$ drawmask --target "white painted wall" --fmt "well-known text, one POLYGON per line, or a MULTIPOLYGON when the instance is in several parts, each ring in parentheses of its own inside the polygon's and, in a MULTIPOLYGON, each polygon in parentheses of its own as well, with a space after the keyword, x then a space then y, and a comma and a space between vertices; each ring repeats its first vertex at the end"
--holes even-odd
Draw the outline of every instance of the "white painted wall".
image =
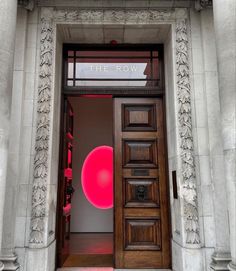
POLYGON ((90 204, 84 195, 81 185, 81 170, 84 160, 90 151, 94 148, 101 145, 107 145, 112 146, 112 135, 113 131, 112 124, 113 115, 112 106, 112 99, 108 98, 83 98, 75 97, 70 99, 70 101, 74 110, 74 131, 73 164, 73 185, 76 190, 73 196, 72 203, 72 209, 71 232, 113 232, 113 209, 103 210, 96 208, 90 204))

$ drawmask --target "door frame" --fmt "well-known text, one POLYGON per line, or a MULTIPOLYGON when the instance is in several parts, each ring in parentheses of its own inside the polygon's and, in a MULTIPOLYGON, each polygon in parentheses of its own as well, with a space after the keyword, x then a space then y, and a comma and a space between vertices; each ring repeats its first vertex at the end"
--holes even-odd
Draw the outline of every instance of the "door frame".
MULTIPOLYGON (((167 203, 169 223, 169 236, 170 258, 171 264, 172 266, 171 243, 171 217, 170 194, 170 190, 168 172, 168 161, 167 138, 166 108, 165 93, 165 84, 164 61, 164 44, 150 44, 130 45, 120 44, 115 46, 108 44, 104 45, 98 44, 67 44, 63 46, 62 86, 61 89, 61 105, 60 128, 60 133, 63 126, 64 102, 68 97, 78 97, 85 94, 92 95, 112 95, 112 99, 116 97, 129 98, 129 97, 144 98, 162 98, 163 118, 164 148, 166 154, 164 158, 165 162, 167 198, 167 203), (161 53, 160 62, 160 71, 162 83, 161 88, 151 87, 66 87, 64 83, 65 81, 65 50, 68 50, 68 48, 87 48, 90 50, 94 50, 99 49, 106 50, 133 49, 148 50, 153 48, 160 49, 161 53)), ((60 134, 59 159, 59 169, 58 182, 60 178, 60 168, 62 157, 62 139, 60 134)), ((56 218, 56 237, 59 233, 57 232, 58 226, 58 218, 56 218)), ((113 214, 113 234, 115 233, 114 229, 115 223, 115 217, 113 214)), ((115 262, 115 258, 113 255, 113 267, 115 262)), ((58 265, 58 261, 56 259, 56 266, 58 265)), ((57 202, 57 206, 60 206, 59 202, 57 202)), ((57 211, 56 217, 58 216, 58 209, 57 211)))
MULTIPOLYGON (((64 191, 64 186, 61 182, 62 178, 64 182, 64 178, 65 179, 64 175, 65 153, 64 155, 65 149, 65 139, 66 141, 65 132, 65 125, 67 121, 67 119, 65 119, 66 109, 67 111, 66 99, 68 103, 69 102, 67 98, 63 95, 62 94, 61 104, 60 125, 60 131, 59 152, 58 174, 58 185, 57 196, 56 217, 56 237, 57 241, 56 246, 56 264, 57 266, 62 264, 62 262, 64 263, 68 255, 62 253, 62 251, 59 247, 65 242, 61 240, 61 234, 63 226, 62 227, 63 221, 63 220, 61 216, 63 216, 63 210, 59 209, 63 206, 64 202, 62 202, 62 200, 64 201, 63 197, 64 191), (59 255, 61 255, 61 258, 59 258, 59 255)), ((69 242, 70 236, 67 236, 67 242, 69 242)))
MULTIPOLYGON (((159 98, 162 100, 163 114, 163 123, 164 145, 164 150, 166 154, 164 158, 166 175, 165 177, 166 181, 166 189, 167 191, 166 196, 168 212, 169 232, 169 237, 170 257, 171 263, 172 265, 171 248, 171 213, 170 204, 169 183, 168 172, 167 145, 167 141, 166 120, 165 95, 161 95, 151 96, 143 94, 144 95, 135 95, 136 98, 140 98, 140 99, 148 97, 149 98, 159 98)), ((59 151, 60 149, 59 156, 59 161, 60 161, 59 165, 58 186, 58 190, 61 187, 59 183, 61 171, 61 165, 63 157, 62 152, 63 154, 63 134, 60 128, 61 133, 59 151)), ((64 101, 69 97, 78 97, 82 95, 78 93, 76 95, 72 95, 68 94, 69 95, 62 94, 61 105, 61 127, 63 127, 64 123, 63 119, 64 111, 64 101)), ((59 194, 60 196, 60 190, 57 194, 58 201, 57 204, 57 210, 56 227, 56 231, 57 241, 58 239, 58 228, 59 228, 58 224, 60 221, 58 218, 59 213, 58 207, 62 205, 60 204, 59 200, 60 200, 59 194)), ((113 213, 113 241, 115 240, 115 216, 113 213)), ((132 96, 125 94, 123 95, 118 95, 119 96, 117 97, 128 98, 132 96)), ((113 254, 113 266, 114 266, 115 262, 115 257, 113 254)), ((58 265, 58 259, 56 256, 56 265, 58 265)), ((113 94, 112 99, 116 97, 118 96, 114 95, 113 94)), ((113 253, 116 251, 113 248, 113 253)), ((114 247, 114 243, 113 242, 113 247, 114 247)), ((57 247, 57 252, 58 252, 58 248, 57 247)), ((114 184, 115 180, 113 180, 114 184)), ((114 116, 114 111, 113 114, 114 116)), ((113 144, 114 146, 114 141, 113 144)), ((115 200, 114 203, 115 205, 115 200)), ((58 257, 58 253, 57 254, 58 257)))

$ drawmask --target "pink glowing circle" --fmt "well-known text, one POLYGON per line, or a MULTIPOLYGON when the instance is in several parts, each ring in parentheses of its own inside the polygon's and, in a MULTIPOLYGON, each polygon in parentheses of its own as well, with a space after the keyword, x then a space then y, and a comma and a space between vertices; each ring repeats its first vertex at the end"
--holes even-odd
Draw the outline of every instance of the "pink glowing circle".
POLYGON ((102 209, 108 209, 113 207, 113 148, 109 146, 100 146, 93 149, 87 156, 84 162, 82 169, 81 177, 82 181, 82 187, 85 195, 87 199, 91 204, 97 208, 102 209))

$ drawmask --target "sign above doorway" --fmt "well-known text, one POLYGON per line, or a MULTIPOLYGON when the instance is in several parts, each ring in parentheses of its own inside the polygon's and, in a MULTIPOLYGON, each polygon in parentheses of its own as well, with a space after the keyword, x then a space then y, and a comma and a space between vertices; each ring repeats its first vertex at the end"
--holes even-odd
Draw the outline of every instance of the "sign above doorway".
POLYGON ((66 47, 64 52, 65 60, 65 74, 64 87, 80 87, 103 86, 146 87, 157 87, 160 83, 160 53, 158 47, 154 49, 142 48, 142 50, 121 49, 111 50, 115 48, 107 48, 92 50, 66 47))

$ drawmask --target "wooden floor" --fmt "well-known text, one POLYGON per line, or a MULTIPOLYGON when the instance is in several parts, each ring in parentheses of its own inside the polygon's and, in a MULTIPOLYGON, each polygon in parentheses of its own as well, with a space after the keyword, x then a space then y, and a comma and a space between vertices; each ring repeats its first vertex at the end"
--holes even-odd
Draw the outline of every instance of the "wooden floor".
POLYGON ((79 233, 72 233, 70 237, 69 248, 69 256, 64 263, 63 267, 113 267, 113 233, 87 233, 83 234, 79 233))

